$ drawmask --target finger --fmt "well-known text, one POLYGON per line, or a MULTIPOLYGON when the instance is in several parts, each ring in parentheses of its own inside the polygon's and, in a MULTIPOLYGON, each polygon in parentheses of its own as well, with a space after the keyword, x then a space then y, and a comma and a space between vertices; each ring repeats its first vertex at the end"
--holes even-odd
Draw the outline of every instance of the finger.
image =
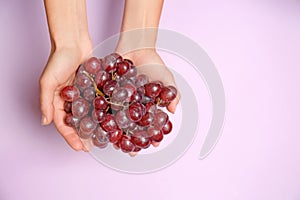
POLYGON ((56 86, 54 82, 44 77, 41 77, 40 82, 40 107, 42 115, 42 125, 47 125, 51 123, 53 119, 53 114, 54 110, 53 103, 54 93, 56 86))
POLYGON ((152 141, 152 145, 155 147, 158 147, 160 143, 161 142, 156 142, 152 141))
MULTIPOLYGON (((63 136, 66 141, 73 149, 77 151, 82 150, 84 146, 81 141, 80 138, 77 133, 76 130, 71 127, 67 126, 64 122, 65 113, 63 109, 56 105, 54 113, 54 119, 53 117, 54 123, 55 125, 60 134, 63 136)), ((54 103, 57 105, 57 102, 54 103)))
POLYGON ((131 157, 135 157, 138 153, 139 152, 130 152, 128 153, 131 157))

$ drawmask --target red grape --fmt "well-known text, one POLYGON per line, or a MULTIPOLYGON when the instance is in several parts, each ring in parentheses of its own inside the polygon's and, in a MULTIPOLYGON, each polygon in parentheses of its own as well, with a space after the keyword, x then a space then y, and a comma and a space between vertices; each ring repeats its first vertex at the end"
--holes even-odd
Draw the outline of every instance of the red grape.
POLYGON ((129 120, 126 114, 126 111, 122 110, 121 110, 118 112, 117 113, 115 117, 116 122, 120 129, 121 128, 127 128, 131 122, 130 119, 129 120))
POLYGON ((168 86, 163 88, 162 88, 161 92, 159 96, 163 101, 170 102, 175 99, 176 95, 177 95, 177 91, 176 88, 175 88, 172 86, 168 86))
POLYGON ((104 118, 100 124, 103 129, 108 132, 110 132, 114 131, 118 129, 118 127, 113 115, 112 114, 108 114, 104 116, 104 118))
POLYGON ((148 83, 148 78, 145 74, 141 74, 137 76, 135 82, 136 87, 144 86, 144 85, 148 83))
POLYGON ((72 103, 72 112, 75 117, 81 118, 85 116, 89 113, 90 107, 90 105, 88 101, 82 98, 80 98, 76 100, 72 103))
POLYGON ((130 106, 128 110, 128 112, 129 116, 128 116, 131 120, 135 122, 139 121, 142 117, 144 113, 145 108, 143 104, 137 102, 130 105, 130 106))
POLYGON ((154 126, 158 128, 159 129, 161 129, 167 122, 169 118, 167 114, 161 110, 157 110, 155 113, 154 120, 153 122, 154 126))
POLYGON ((68 113, 65 117, 64 121, 66 125, 74 128, 78 128, 80 123, 80 119, 74 116, 70 113, 68 113))
POLYGON ((99 126, 98 125, 94 132, 94 135, 92 137, 94 145, 100 148, 105 148, 107 145, 109 141, 110 134, 104 130, 99 126))
POLYGON ((75 86, 68 86, 64 87, 60 93, 61 96, 64 101, 72 102, 77 99, 79 98, 80 94, 80 93, 79 89, 75 86))
POLYGON ((132 137, 131 136, 131 140, 137 147, 144 148, 144 149, 149 147, 151 143, 151 141, 149 136, 147 132, 145 131, 139 131, 135 133, 134 133, 132 137))
POLYGON ((92 119, 93 118, 86 116, 88 117, 84 117, 80 122, 80 131, 82 131, 84 133, 91 133, 95 130, 97 125, 96 124, 92 119))
POLYGON ((106 82, 103 87, 103 91, 106 95, 111 96, 112 93, 117 86, 117 81, 115 80, 110 80, 106 82))
POLYGON ((95 89, 91 87, 86 89, 85 89, 83 93, 83 97, 87 100, 91 102, 92 101, 94 100, 95 96, 95 89))
POLYGON ((118 129, 112 132, 110 132, 110 134, 109 141, 112 143, 116 143, 122 138, 123 134, 123 133, 121 129, 118 129))
POLYGON ((115 101, 120 102, 121 102, 125 101, 128 96, 128 92, 125 88, 121 87, 118 87, 114 89, 112 93, 112 97, 115 101))
POLYGON ((75 85, 77 85, 81 90, 82 88, 82 90, 87 88, 91 86, 92 84, 92 83, 89 77, 85 76, 87 75, 83 73, 78 73, 80 74, 77 74, 75 81, 75 85))
POLYGON ((155 142, 159 142, 162 141, 163 137, 163 134, 161 130, 155 127, 151 127, 153 126, 149 127, 147 130, 147 133, 151 136, 151 140, 155 142))
POLYGON ((123 135, 119 143, 121 149, 124 153, 128 153, 133 151, 135 148, 135 146, 128 136, 124 135, 123 135))
POLYGON ((65 101, 64 104, 64 111, 67 113, 71 113, 72 111, 72 103, 70 102, 65 101))
POLYGON ((161 88, 160 84, 151 82, 152 83, 149 83, 145 85, 144 84, 145 90, 145 95, 151 98, 153 98, 157 97, 160 93, 162 89, 161 88))
POLYGON ((168 121, 162 128, 163 135, 164 133, 165 135, 170 133, 172 130, 173 125, 172 124, 170 120, 168 120, 168 121))
POLYGON ((89 58, 85 65, 85 68, 88 73, 96 75, 97 73, 101 68, 101 62, 98 58, 94 57, 90 57, 92 58, 89 58))
POLYGON ((121 60, 121 62, 117 64, 117 71, 120 76, 122 76, 127 73, 131 66, 129 62, 123 60, 122 62, 121 60))
POLYGON ((141 119, 138 123, 139 125, 144 126, 148 126, 152 125, 152 124, 154 120, 154 114, 149 112, 147 112, 141 119))
POLYGON ((93 103, 94 108, 97 110, 105 110, 108 104, 108 103, 104 97, 102 96, 96 96, 98 97, 94 98, 93 103))
POLYGON ((95 82, 98 88, 101 89, 102 89, 103 85, 108 81, 111 80, 111 75, 105 71, 100 70, 97 74, 95 78, 95 82))

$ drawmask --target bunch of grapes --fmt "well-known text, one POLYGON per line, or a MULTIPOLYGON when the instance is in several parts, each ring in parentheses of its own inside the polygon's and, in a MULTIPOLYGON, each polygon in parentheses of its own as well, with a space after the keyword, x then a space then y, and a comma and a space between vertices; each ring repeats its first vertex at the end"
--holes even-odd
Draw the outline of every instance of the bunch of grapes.
POLYGON ((60 94, 64 102, 64 109, 66 113, 65 122, 68 126, 75 128, 82 139, 91 139, 94 145, 100 148, 105 148, 110 143, 112 143, 126 153, 139 151, 148 148, 154 142, 161 142, 166 134, 170 133, 172 129, 172 124, 168 116, 160 107, 166 107, 176 98, 177 92, 176 88, 172 86, 164 86, 162 82, 158 81, 149 82, 148 77, 144 74, 138 74, 136 68, 131 60, 124 59, 116 53, 105 56, 103 59, 92 57, 79 67, 76 74, 74 85, 67 86, 62 89, 60 94))

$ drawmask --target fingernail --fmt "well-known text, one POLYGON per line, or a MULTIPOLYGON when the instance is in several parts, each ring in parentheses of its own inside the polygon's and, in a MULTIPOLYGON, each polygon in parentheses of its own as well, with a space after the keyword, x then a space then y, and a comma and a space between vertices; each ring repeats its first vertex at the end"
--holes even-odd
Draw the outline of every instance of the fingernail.
POLYGON ((46 125, 47 123, 47 118, 44 116, 42 116, 42 123, 41 121, 42 125, 46 125))

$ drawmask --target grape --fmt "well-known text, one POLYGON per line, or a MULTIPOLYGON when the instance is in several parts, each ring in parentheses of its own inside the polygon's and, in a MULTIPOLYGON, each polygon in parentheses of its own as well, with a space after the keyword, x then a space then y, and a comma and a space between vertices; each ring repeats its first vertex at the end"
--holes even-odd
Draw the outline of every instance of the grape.
POLYGON ((101 89, 102 89, 103 85, 108 81, 111 80, 111 75, 105 71, 100 70, 95 77, 95 82, 98 88, 101 89))
POLYGON ((129 62, 122 60, 124 61, 119 62, 117 65, 117 71, 120 76, 122 76, 127 73, 131 66, 129 62))
POLYGON ((164 86, 163 82, 159 81, 153 81, 153 83, 158 84, 160 87, 161 88, 165 87, 164 86))
POLYGON ((140 103, 136 102, 131 105, 130 106, 128 110, 128 115, 130 116, 128 116, 131 120, 135 122, 139 121, 142 117, 145 111, 144 112, 145 108, 144 105, 140 103))
POLYGON ((100 148, 104 148, 108 145, 110 134, 102 129, 100 126, 97 126, 97 127, 94 132, 94 135, 92 136, 93 142, 94 145, 100 148))
POLYGON ((114 89, 112 93, 112 97, 115 101, 120 102, 121 102, 125 101, 128 96, 128 92, 127 89, 126 89, 122 87, 118 87, 114 89))
POLYGON ((99 148, 104 148, 108 146, 109 140, 105 138, 102 139, 102 140, 98 138, 94 135, 92 137, 93 144, 99 148))
POLYGON ((131 100, 132 95, 136 92, 136 88, 133 83, 128 82, 125 84, 121 86, 126 89, 128 93, 128 99, 127 97, 126 102, 130 102, 131 100))
POLYGON ((66 125, 74 128, 78 128, 80 123, 80 119, 74 116, 70 113, 68 113, 65 117, 64 121, 66 125))
POLYGON ((75 86, 68 86, 64 87, 60 93, 61 96, 64 101, 72 102, 77 99, 79 98, 80 94, 80 93, 79 89, 75 86))
POLYGON ((76 69, 76 74, 79 74, 84 72, 85 70, 85 68, 83 64, 80 64, 77 70, 76 69))
POLYGON ((75 84, 82 90, 83 90, 91 86, 92 84, 92 83, 89 77, 88 77, 84 74, 83 73, 79 73, 79 75, 78 73, 75 80, 75 84))
POLYGON ((151 82, 152 83, 149 83, 145 85, 144 84, 145 90, 145 95, 151 98, 155 98, 156 97, 160 94, 161 90, 162 90, 160 84, 155 83, 151 82))
POLYGON ((130 78, 135 77, 137 75, 137 71, 136 67, 132 66, 127 72, 124 76, 129 79, 130 78))
POLYGON ((127 129, 127 130, 132 131, 137 127, 137 124, 136 123, 131 121, 128 126, 127 129))
POLYGON ((118 127, 113 115, 112 114, 108 114, 104 116, 104 118, 100 124, 103 129, 108 132, 110 132, 114 131, 118 129, 118 127))
POLYGON ((92 112, 92 118, 94 122, 99 123, 104 119, 105 113, 103 110, 95 110, 95 108, 92 112))
POLYGON ((67 113, 71 113, 72 111, 72 103, 70 102, 65 101, 64 104, 64 111, 67 113))
POLYGON ((127 62, 131 68, 133 66, 133 62, 132 61, 128 59, 124 59, 123 61, 127 62))
POLYGON ((145 104, 146 112, 153 113, 156 111, 156 105, 152 102, 148 102, 145 104))
POLYGON ((147 132, 145 131, 139 131, 135 133, 134 133, 132 137, 131 136, 131 141, 138 147, 146 149, 147 148, 150 146, 151 142, 150 138, 147 132))
POLYGON ((165 101, 159 98, 158 99, 157 97, 156 102, 159 107, 166 107, 171 103, 169 101, 165 101))
POLYGON ((172 86, 169 86, 162 88, 161 92, 159 96, 161 99, 162 100, 168 102, 170 102, 176 98, 177 92, 176 88, 172 86))
POLYGON ((82 118, 88 114, 90 109, 90 105, 88 101, 82 98, 80 98, 76 100, 72 103, 72 112, 75 117, 82 118))
POLYGON ((111 96, 111 95, 113 91, 117 86, 117 81, 113 80, 110 80, 106 82, 103 87, 103 91, 106 95, 111 96))
POLYGON ((110 133, 109 141, 112 143, 116 143, 122 138, 123 134, 122 130, 120 129, 118 129, 110 133))
POLYGON ((124 135, 123 135, 121 139, 119 144, 121 149, 124 153, 128 153, 133 151, 135 148, 135 146, 128 136, 124 135))
POLYGON ((116 64, 122 61, 122 57, 118 54, 117 53, 113 53, 109 55, 104 57, 102 64, 104 70, 110 73, 114 72, 117 69, 116 64))
POLYGON ((101 62, 98 58, 94 57, 92 57, 89 59, 88 60, 85 65, 85 68, 88 73, 96 75, 97 73, 101 68, 101 62))
POLYGON ((163 137, 163 134, 161 130, 155 127, 151 126, 147 129, 148 136, 149 135, 151 136, 151 140, 155 142, 159 142, 162 141, 163 137))
POLYGON ((80 131, 82 131, 84 133, 91 133, 95 130, 97 125, 96 124, 92 119, 93 118, 86 116, 88 117, 84 117, 80 122, 80 131))
POLYGON ((138 92, 134 92, 133 95, 131 95, 130 101, 133 102, 140 102, 142 99, 142 95, 138 92))
POLYGON ((125 77, 120 77, 120 79, 118 81, 119 85, 124 86, 122 85, 131 84, 134 86, 134 82, 136 82, 132 80, 125 77))
POLYGON ((141 119, 138 123, 139 125, 144 126, 149 126, 153 123, 154 119, 154 114, 152 113, 147 112, 141 119))
POLYGON ((135 150, 134 148, 133 152, 138 152, 142 149, 139 147, 135 146, 135 150))
POLYGON ((145 88, 142 86, 141 86, 137 88, 137 92, 139 92, 143 97, 145 94, 145 88))
POLYGON ((143 96, 141 102, 144 104, 146 104, 150 102, 153 102, 153 99, 147 96, 143 96))
POLYGON ((108 103, 104 97, 102 96, 97 96, 93 101, 93 105, 96 110, 105 110, 107 107, 108 103))
POLYGON ((130 118, 129 120, 126 114, 126 111, 122 110, 121 110, 116 114, 115 119, 115 120, 118 126, 123 129, 124 128, 128 128, 129 124, 131 123, 130 118))
POLYGON ((144 85, 148 83, 148 78, 145 74, 141 74, 137 76, 135 82, 136 87, 144 86, 144 85))
POLYGON ((172 126, 173 126, 170 120, 168 120, 168 121, 162 128, 163 135, 164 133, 165 135, 170 133, 172 130, 172 126))
POLYGON ((86 89, 85 89, 83 93, 83 97, 87 100, 91 102, 92 101, 94 100, 95 96, 95 89, 91 87, 86 89))
POLYGON ((165 125, 168 120, 168 118, 169 118, 167 114, 161 110, 157 110, 155 113, 154 120, 153 122, 154 126, 160 129, 165 125))

